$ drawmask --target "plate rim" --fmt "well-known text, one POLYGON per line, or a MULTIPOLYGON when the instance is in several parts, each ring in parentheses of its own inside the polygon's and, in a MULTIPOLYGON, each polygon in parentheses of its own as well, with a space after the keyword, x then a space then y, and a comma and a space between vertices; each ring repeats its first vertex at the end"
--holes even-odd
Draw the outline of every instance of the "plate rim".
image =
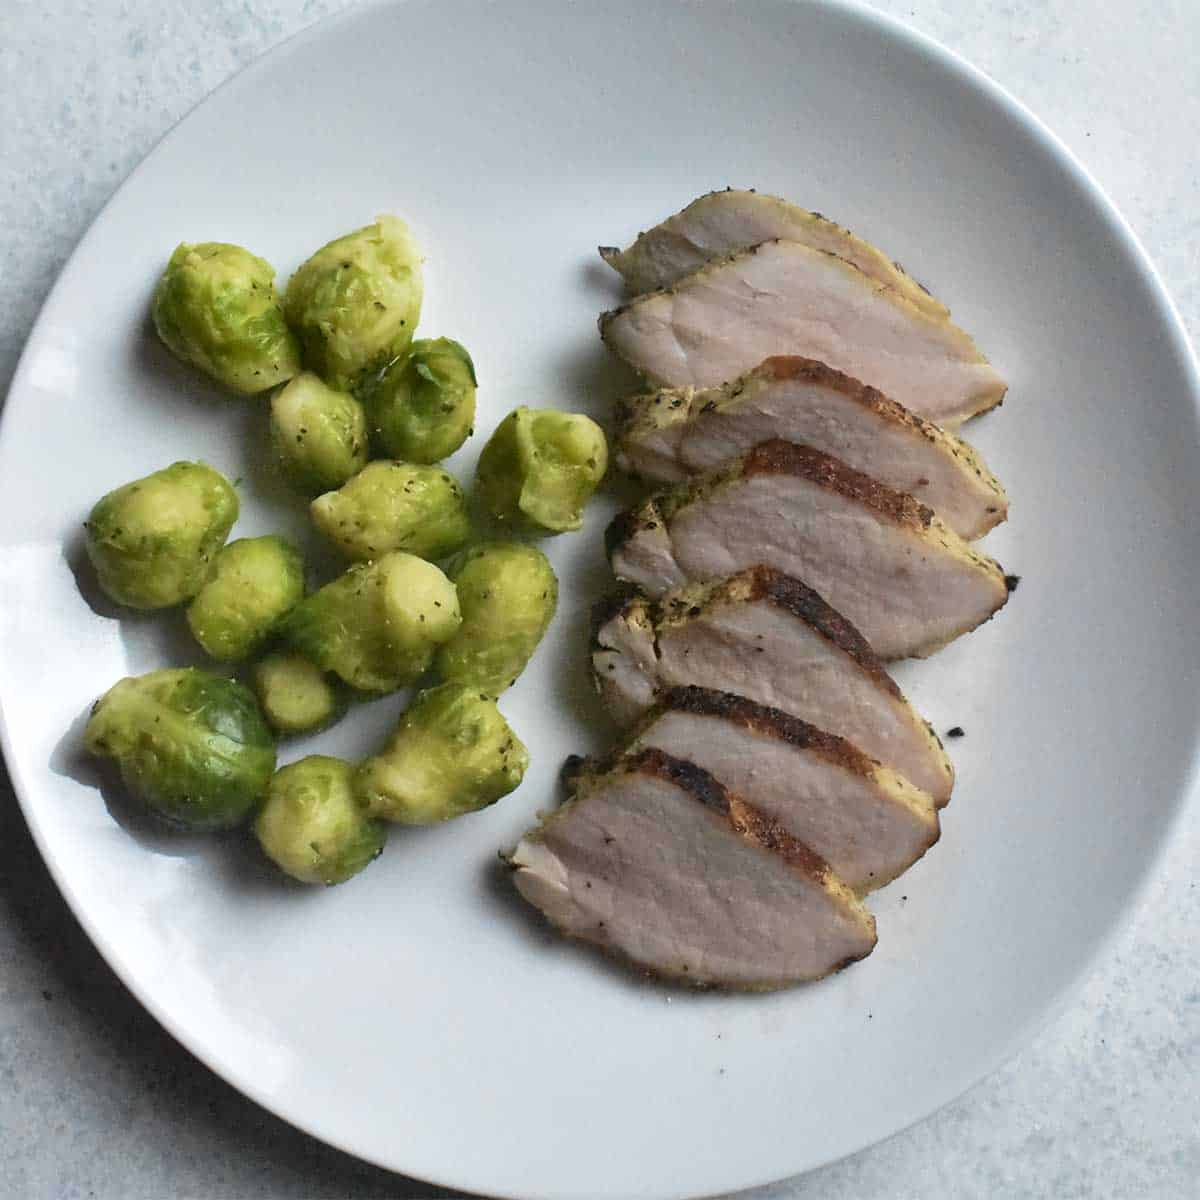
MULTIPOLYGON (((968 86, 1034 139, 1090 200, 1143 278, 1155 303, 1158 322, 1187 380, 1194 411, 1200 416, 1200 360, 1178 309, 1147 249, 1107 191, 1064 141, 1022 101, 967 58, 916 27, 861 0, 779 0, 796 8, 833 13, 840 19, 882 35, 968 86)), ((0 747, 23 818, 52 880, 90 942, 139 1005, 206 1069, 277 1118, 329 1146, 393 1174, 476 1195, 516 1200, 573 1200, 584 1192, 538 1189, 483 1191, 443 1173, 412 1174, 339 1136, 321 1131, 320 1119, 289 1114, 247 1078, 239 1078, 235 1069, 210 1061, 203 1036, 184 1030, 171 1014, 144 990, 133 968, 99 930, 48 846, 48 837, 37 816, 34 784, 21 767, 8 727, 0 683, 0 747)), ((965 1078, 934 1089, 938 1095, 885 1134, 872 1133, 800 1169, 800 1176, 858 1154, 919 1124, 990 1077, 1062 1013, 1132 925, 1195 799, 1200 773, 1200 729, 1196 728, 1181 788, 1171 797, 1159 836, 1128 893, 1120 913, 1099 936, 1072 976, 1030 1017, 976 1062, 965 1078)), ((28 332, 0 411, 0 462, 8 452, 12 400, 27 390, 27 377, 45 332, 44 320, 78 257, 102 230, 108 213, 191 117, 221 94, 264 71, 274 60, 346 23, 371 20, 376 11, 401 8, 418 0, 359 0, 343 10, 317 19, 256 55, 194 103, 159 136, 95 214, 55 277, 28 332)), ((772 1172, 737 1183, 738 1189, 759 1187, 793 1177, 772 1172)), ((673 1200, 695 1200, 723 1194, 724 1188, 715 1192, 675 1191, 660 1194, 673 1200)), ((657 0, 684 11, 690 0, 657 0)))

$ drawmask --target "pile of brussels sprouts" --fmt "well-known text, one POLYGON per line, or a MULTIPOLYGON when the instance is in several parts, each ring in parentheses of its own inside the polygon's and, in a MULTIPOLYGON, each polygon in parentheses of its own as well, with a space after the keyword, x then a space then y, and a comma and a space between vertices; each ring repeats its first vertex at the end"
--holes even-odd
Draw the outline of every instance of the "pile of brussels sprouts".
POLYGON ((239 513, 238 493, 222 474, 204 462, 177 462, 112 491, 95 504, 86 522, 87 550, 102 590, 118 604, 145 611, 186 604, 187 625, 209 658, 244 669, 244 680, 197 668, 170 668, 119 681, 95 704, 84 737, 89 752, 114 760, 126 786, 158 819, 190 831, 226 830, 250 821, 264 851, 285 873, 302 882, 336 884, 352 877, 381 853, 388 823, 428 824, 482 809, 518 787, 529 756, 495 703, 526 666, 556 611, 558 582, 542 550, 512 535, 540 536, 580 528, 583 508, 605 472, 608 454, 602 430, 584 415, 518 407, 501 422, 480 456, 473 498, 475 512, 494 536, 477 536, 467 495, 440 463, 474 431, 477 380, 468 351, 450 338, 414 340, 423 294, 421 257, 403 221, 386 216, 323 247, 297 270, 280 298, 271 264, 232 244, 179 245, 159 281, 153 305, 154 327, 169 350, 240 396, 269 396, 271 440, 281 476, 308 502, 313 525, 352 565, 307 596, 302 552, 278 535, 226 541, 239 513), (388 743, 361 765, 314 754, 276 771, 276 738, 312 732, 341 719, 355 699, 381 695, 420 682, 432 669, 441 681, 417 694, 388 743))

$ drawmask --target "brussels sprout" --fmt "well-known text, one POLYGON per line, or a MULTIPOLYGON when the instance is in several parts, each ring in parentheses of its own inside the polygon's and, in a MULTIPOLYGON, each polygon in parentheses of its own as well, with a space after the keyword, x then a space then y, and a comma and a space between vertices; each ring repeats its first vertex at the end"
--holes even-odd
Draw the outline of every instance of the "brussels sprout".
POLYGON ((433 464, 456 452, 472 431, 476 406, 476 378, 473 363, 465 348, 452 339, 415 340, 407 354, 393 361, 370 387, 366 397, 373 435, 387 456, 415 463, 433 464))
POLYGON ((360 769, 357 785, 360 796, 372 814, 402 824, 421 825, 447 820, 488 806, 519 786, 528 764, 528 753, 502 716, 493 699, 459 683, 448 683, 421 693, 402 717, 398 728, 382 753, 367 760, 360 769))
POLYGON ((240 683, 194 668, 160 670, 119 681, 95 704, 84 734, 85 748, 94 755, 115 759, 126 786, 148 809, 166 822, 190 831, 213 831, 237 826, 250 814, 265 790, 275 766, 275 744, 252 693, 240 683))
POLYGON ((157 609, 181 603, 198 593, 207 576, 212 558, 224 543, 240 509, 234 487, 217 471, 203 462, 179 462, 111 491, 94 506, 85 525, 87 552, 104 592, 116 602, 139 609, 157 609))
POLYGON ((582 522, 582 509, 604 475, 607 465, 607 446, 604 433, 596 423, 584 415, 518 407, 502 421, 481 453, 476 478, 477 494, 484 508, 498 521, 554 533, 579 529, 582 522))
POLYGON ((336 240, 316 252, 293 275, 285 292, 284 307, 287 320, 300 337, 305 365, 333 387, 349 392, 359 385, 370 371, 380 368, 407 349, 418 323, 422 298, 421 257, 406 225, 394 216, 383 215, 371 225, 336 240))
POLYGON ((312 732, 335 722, 345 710, 345 704, 334 685, 322 670, 299 654, 278 651, 264 657, 251 670, 251 680, 263 712, 269 724, 281 735, 293 735, 312 732))
POLYGON ((510 686, 528 663, 555 613, 559 585, 548 559, 538 548, 518 542, 492 542, 476 545, 460 554, 446 569, 456 585, 463 621, 457 633, 437 650, 436 666, 443 678, 465 684, 496 696, 510 686))
POLYGON ((450 474, 438 467, 381 460, 371 463, 340 489, 318 497, 311 503, 310 512, 316 527, 352 559, 367 560, 397 548, 427 559, 440 559, 462 547, 470 537, 470 521, 462 488, 450 474))
POLYGON ((351 686, 364 691, 384 693, 413 682, 429 667, 436 647, 454 634, 462 620, 454 584, 434 565, 404 552, 391 552, 373 562, 357 564, 299 604, 285 620, 283 633, 295 648, 318 666, 335 674, 351 686))
POLYGON ((295 489, 310 496, 338 488, 365 466, 368 460, 368 442, 366 417, 362 407, 354 397, 326 386, 314 373, 302 372, 276 393, 271 401, 270 433, 279 466, 286 481, 295 489))
POLYGON ((382 853, 387 834, 386 823, 369 815, 354 793, 355 766, 334 757, 313 754, 281 769, 271 778, 263 805, 254 825, 254 832, 265 854, 288 875, 302 883, 336 885, 359 873, 382 853))
POLYGON ((180 244, 173 253, 157 287, 152 310, 153 322, 161 339, 177 358, 198 367, 235 393, 253 395, 288 379, 300 370, 300 344, 287 325, 274 282, 274 267, 239 246, 221 243, 194 244, 180 244))
POLYGON ((187 621, 196 640, 211 657, 221 662, 236 662, 248 656, 261 645, 285 615, 304 597, 303 561, 299 551, 281 537, 272 535, 234 541, 224 546, 215 556, 211 575, 187 608, 187 621))

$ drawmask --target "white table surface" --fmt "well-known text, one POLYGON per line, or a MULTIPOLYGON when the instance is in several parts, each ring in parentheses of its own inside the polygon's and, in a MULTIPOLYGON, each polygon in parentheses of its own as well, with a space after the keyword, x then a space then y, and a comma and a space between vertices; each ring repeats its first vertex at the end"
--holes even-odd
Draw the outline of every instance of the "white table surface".
MULTIPOLYGON (((450 1195, 364 1165, 299 1133, 245 1100, 174 1043, 125 991, 78 928, 39 860, 6 781, 0 773, 0 1198, 164 1198, 415 1197, 450 1195)), ((1129 928, 1065 1013, 1001 1071, 924 1123, 837 1165, 748 1194, 758 1200, 862 1200, 943 1197, 1192 1197, 1200 1195, 1200 933, 1200 810, 1196 804, 1129 928)), ((338 0, 0 0, 0 395, 4 392, 39 306, 68 254, 105 200, 163 132, 217 84, 274 43, 344 5, 338 0)), ((1200 0, 878 0, 878 6, 928 32, 981 67, 1038 113, 1079 155, 1124 212, 1160 269, 1194 336, 1200 328, 1200 0)))

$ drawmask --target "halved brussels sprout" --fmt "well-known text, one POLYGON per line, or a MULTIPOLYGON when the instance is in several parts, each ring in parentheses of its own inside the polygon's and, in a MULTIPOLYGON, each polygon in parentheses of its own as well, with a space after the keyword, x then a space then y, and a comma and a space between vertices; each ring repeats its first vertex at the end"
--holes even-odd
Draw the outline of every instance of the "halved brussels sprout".
POLYGON ((405 223, 393 216, 382 215, 374 223, 325 245, 303 264, 292 277, 285 292, 284 309, 288 322, 300 337, 304 364, 332 387, 352 392, 370 372, 381 368, 408 348, 419 319, 423 290, 420 254, 405 223))
POLYGON ((236 662, 250 655, 267 638, 283 618, 304 596, 304 567, 300 552, 281 537, 271 535, 228 542, 216 555, 211 575, 187 608, 187 621, 195 638, 210 656, 221 662, 236 662))
POLYGON ((370 563, 357 564, 299 604, 285 620, 283 633, 294 647, 317 666, 334 673, 351 686, 363 691, 385 693, 414 682, 430 666, 436 647, 453 635, 462 620, 454 584, 435 566, 411 554, 393 551, 370 563))
POLYGON ((270 780, 263 806, 254 823, 254 832, 265 854, 289 876, 303 883, 337 885, 359 873, 382 853, 387 835, 386 823, 370 816, 354 793, 355 767, 335 757, 312 755, 280 769, 270 780))
POLYGON ((315 731, 334 723, 345 710, 345 704, 337 689, 322 670, 299 654, 279 651, 266 656, 254 665, 251 672, 251 681, 267 722, 281 735, 296 735, 315 731))
POLYGON ((477 494, 485 510, 499 522, 551 533, 575 530, 581 526, 583 508, 602 479, 607 466, 607 442, 599 425, 584 415, 548 410, 535 410, 522 406, 511 412, 497 428, 480 455, 476 480, 477 494))
POLYGON ((140 609, 164 608, 188 600, 198 592, 207 577, 211 562, 238 516, 239 502, 232 485, 217 470, 201 462, 179 462, 111 491, 94 506, 85 524, 87 553, 96 570, 101 588, 117 603, 140 609))
POLYGON ((445 557, 463 546, 470 537, 471 528, 465 496, 459 483, 446 471, 437 467, 380 460, 370 463, 340 489, 315 498, 309 508, 315 526, 351 559, 368 560, 391 550, 402 550, 430 560, 445 557))
POLYGON ((477 383, 473 362, 463 346, 450 338, 416 340, 406 354, 393 361, 370 387, 366 397, 373 435, 385 454, 392 458, 423 464, 436 463, 457 451, 472 431, 475 416, 477 383))
POLYGON ((95 704, 84 734, 85 747, 91 754, 115 759, 126 786, 149 810, 168 823, 190 831, 212 831, 234 827, 247 818, 262 796, 275 768, 275 744, 252 693, 240 683, 194 668, 160 670, 119 681, 95 704))
POLYGON ((367 760, 360 770, 357 783, 358 793, 372 814, 397 823, 420 825, 448 820, 488 806, 519 786, 528 764, 528 752, 506 722, 492 698, 474 689, 453 682, 422 692, 402 717, 398 728, 382 753, 367 760))
POLYGON ((162 341, 178 358, 203 370, 227 388, 242 395, 252 395, 283 382, 300 371, 300 347, 287 325, 275 284, 275 269, 267 262, 239 246, 222 243, 184 244, 177 246, 158 284, 152 308, 153 322, 162 341))
POLYGON ((271 400, 270 431, 272 442, 282 475, 293 488, 309 496, 338 488, 365 466, 368 460, 368 440, 366 416, 360 403, 350 394, 330 388, 311 372, 303 372, 278 391, 271 400))
POLYGON ((459 554, 446 570, 457 589, 463 621, 456 634, 438 649, 435 665, 444 679, 462 683, 496 696, 513 684, 529 661, 549 625, 557 606, 558 582, 548 559, 537 547, 517 542, 484 542, 459 554))

